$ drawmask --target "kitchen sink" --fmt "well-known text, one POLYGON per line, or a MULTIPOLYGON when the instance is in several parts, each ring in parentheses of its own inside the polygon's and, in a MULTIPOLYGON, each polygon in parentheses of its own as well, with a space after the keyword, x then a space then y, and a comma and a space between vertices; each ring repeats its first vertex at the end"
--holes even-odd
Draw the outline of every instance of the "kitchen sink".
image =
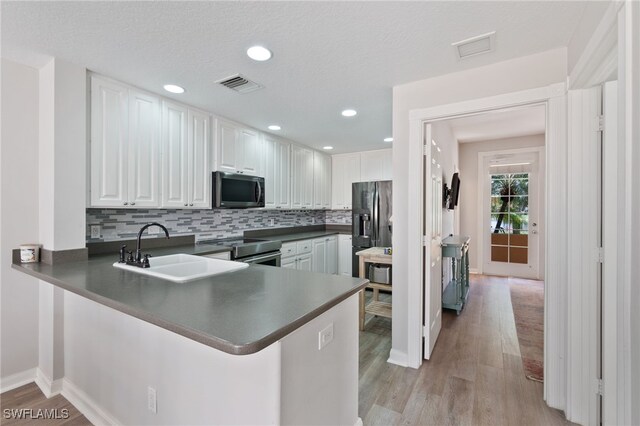
POLYGON ((114 267, 141 274, 168 280, 179 283, 183 283, 202 278, 240 270, 249 267, 247 263, 229 261, 185 254, 176 254, 164 256, 154 257, 149 259, 150 268, 142 268, 122 263, 114 263, 114 267))

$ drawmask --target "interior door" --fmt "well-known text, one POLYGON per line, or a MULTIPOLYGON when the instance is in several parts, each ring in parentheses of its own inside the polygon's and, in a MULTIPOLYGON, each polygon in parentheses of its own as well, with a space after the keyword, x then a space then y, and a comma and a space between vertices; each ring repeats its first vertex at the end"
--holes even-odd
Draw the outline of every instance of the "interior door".
POLYGON ((423 275, 424 287, 424 358, 429 360, 442 326, 442 265, 441 252, 442 230, 442 170, 439 157, 437 143, 432 137, 432 130, 431 125, 427 123, 425 131, 424 167, 423 222, 423 261, 424 271, 423 275))

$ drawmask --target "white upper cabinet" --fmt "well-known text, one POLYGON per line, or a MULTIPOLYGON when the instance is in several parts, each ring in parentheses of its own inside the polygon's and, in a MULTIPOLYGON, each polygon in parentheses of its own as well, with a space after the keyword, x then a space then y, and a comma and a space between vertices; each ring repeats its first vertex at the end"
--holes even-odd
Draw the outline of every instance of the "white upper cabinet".
POLYGON ((158 207, 160 203, 159 178, 160 124, 160 98, 131 90, 129 90, 129 133, 128 182, 128 195, 129 205, 136 207, 158 207))
POLYGON ((162 114, 163 127, 162 136, 163 153, 162 192, 162 206, 169 208, 183 208, 188 207, 188 165, 188 107, 168 101, 163 101, 162 114))
POLYGON ((360 181, 360 153, 346 154, 334 155, 332 158, 332 209, 352 209, 352 204, 351 198, 352 192, 352 183, 360 181))
POLYGON ((210 116, 206 112, 189 109, 188 114, 189 172, 188 184, 189 190, 189 207, 198 208, 209 208, 211 204, 211 170, 209 162, 210 156, 210 145, 211 141, 210 134, 210 116))
POLYGON ((314 207, 316 209, 331 209, 331 182, 332 178, 331 171, 331 157, 322 154, 318 152, 314 152, 314 207))
POLYGON ((158 165, 160 138, 160 101, 159 97, 143 93, 118 83, 93 75, 91 79, 91 184, 91 207, 159 207, 159 169, 158 165))
POLYGON ((360 153, 361 159, 361 172, 360 181, 366 182, 369 181, 392 180, 392 149, 384 149, 386 150, 368 151, 360 153))
POLYGON ((168 208, 206 208, 210 207, 211 180, 209 163, 210 129, 210 119, 208 113, 202 112, 171 101, 163 101, 163 124, 162 137, 163 143, 162 198, 162 206, 168 208))
POLYGON ((292 145, 291 150, 291 163, 292 167, 291 174, 291 183, 292 187, 291 206, 295 209, 311 209, 313 205, 314 157, 313 151, 299 146, 292 145))
POLYGON ((233 123, 222 120, 219 120, 218 127, 218 159, 217 170, 226 172, 241 173, 257 176, 261 174, 262 150, 262 145, 258 132, 241 127, 233 123))
POLYGON ((265 208, 274 209, 286 209, 291 208, 290 195, 290 144, 265 133, 263 142, 264 162, 262 167, 264 172, 265 184, 265 208))

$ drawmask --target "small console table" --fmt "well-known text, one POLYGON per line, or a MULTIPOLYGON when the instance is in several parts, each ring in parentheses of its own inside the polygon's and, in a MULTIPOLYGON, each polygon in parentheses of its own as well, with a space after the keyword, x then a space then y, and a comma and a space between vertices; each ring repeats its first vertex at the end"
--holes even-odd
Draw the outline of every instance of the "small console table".
POLYGON ((469 288, 469 265, 468 252, 470 237, 466 236, 457 236, 451 235, 442 240, 442 258, 451 258, 452 278, 449 283, 443 283, 445 286, 442 297, 443 308, 455 310, 459 316, 467 299, 469 288))
MULTIPOLYGON (((388 318, 392 318, 392 304, 387 302, 378 301, 378 294, 380 290, 392 291, 392 285, 383 283, 369 282, 365 288, 359 292, 359 298, 360 307, 359 312, 359 326, 361 331, 364 331, 365 313, 388 318), (365 306, 364 292, 366 288, 371 288, 374 292, 373 300, 365 306)), ((387 264, 392 266, 392 255, 388 254, 384 254, 384 248, 380 247, 373 247, 355 253, 359 258, 359 278, 366 278, 365 269, 367 263, 387 264)))

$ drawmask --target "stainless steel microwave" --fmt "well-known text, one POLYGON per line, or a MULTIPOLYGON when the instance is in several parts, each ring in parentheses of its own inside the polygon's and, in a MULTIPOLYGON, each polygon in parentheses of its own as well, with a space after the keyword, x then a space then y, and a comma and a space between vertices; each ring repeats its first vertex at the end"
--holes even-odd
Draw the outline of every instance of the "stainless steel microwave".
POLYGON ((265 184, 263 177, 259 177, 233 173, 221 172, 213 172, 212 191, 213 208, 256 208, 265 206, 264 191, 265 184))

